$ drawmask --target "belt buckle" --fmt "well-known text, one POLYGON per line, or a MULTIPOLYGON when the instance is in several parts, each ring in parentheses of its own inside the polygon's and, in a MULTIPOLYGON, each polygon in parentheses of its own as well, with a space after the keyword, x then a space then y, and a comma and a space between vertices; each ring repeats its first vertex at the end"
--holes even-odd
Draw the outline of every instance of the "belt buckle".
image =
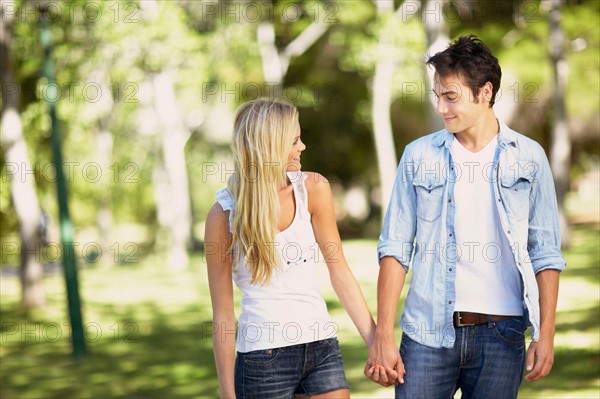
POLYGON ((455 312, 455 326, 458 327, 474 326, 476 324, 472 323, 462 323, 461 320, 462 319, 461 312, 455 312))

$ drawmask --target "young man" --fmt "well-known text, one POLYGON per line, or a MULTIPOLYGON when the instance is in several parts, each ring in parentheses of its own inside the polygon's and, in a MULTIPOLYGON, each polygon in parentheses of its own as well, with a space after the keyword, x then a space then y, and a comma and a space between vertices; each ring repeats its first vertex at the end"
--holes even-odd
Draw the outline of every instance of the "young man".
POLYGON ((376 339, 370 348, 365 375, 384 386, 396 384, 396 398, 452 398, 459 388, 465 398, 515 398, 526 366, 526 380, 535 381, 549 374, 553 361, 553 345, 559 274, 566 266, 560 250, 559 226, 555 191, 549 165, 543 149, 535 142, 498 122, 492 107, 500 85, 501 71, 498 61, 477 37, 459 37, 444 51, 428 59, 427 64, 435 68, 434 91, 438 101, 436 111, 444 118, 445 129, 418 139, 407 146, 400 162, 393 192, 379 241, 378 316, 376 339), (401 321, 403 334, 399 353, 393 335, 397 303, 410 265, 413 273, 401 321), (532 341, 526 354, 524 331, 532 326, 532 341))

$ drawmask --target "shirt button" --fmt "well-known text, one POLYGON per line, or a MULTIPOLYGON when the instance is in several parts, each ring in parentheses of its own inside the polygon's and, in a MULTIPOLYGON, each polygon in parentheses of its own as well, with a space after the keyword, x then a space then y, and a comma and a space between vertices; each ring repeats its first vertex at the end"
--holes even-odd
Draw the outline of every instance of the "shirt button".
POLYGON ((448 202, 450 203, 452 201, 449 197, 448 202))
POLYGON ((452 237, 454 235, 451 233, 449 233, 449 236, 452 237))
POLYGON ((498 202, 502 202, 503 201, 499 198, 498 197, 498 202))
POLYGON ((452 302, 453 301, 448 301, 448 304, 451 304, 452 302))
POLYGON ((510 230, 506 232, 508 233, 506 234, 510 235, 511 234, 510 230))
POLYGON ((452 271, 454 269, 450 268, 449 267, 449 271, 452 271))

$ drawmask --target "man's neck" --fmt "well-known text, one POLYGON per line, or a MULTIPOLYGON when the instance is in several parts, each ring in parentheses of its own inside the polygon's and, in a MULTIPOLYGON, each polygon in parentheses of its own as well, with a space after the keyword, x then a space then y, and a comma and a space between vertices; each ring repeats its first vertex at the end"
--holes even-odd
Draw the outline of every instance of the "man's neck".
POLYGON ((482 118, 478 124, 455 134, 455 137, 466 150, 473 152, 477 152, 484 148, 499 132, 499 124, 493 111, 491 110, 482 118))

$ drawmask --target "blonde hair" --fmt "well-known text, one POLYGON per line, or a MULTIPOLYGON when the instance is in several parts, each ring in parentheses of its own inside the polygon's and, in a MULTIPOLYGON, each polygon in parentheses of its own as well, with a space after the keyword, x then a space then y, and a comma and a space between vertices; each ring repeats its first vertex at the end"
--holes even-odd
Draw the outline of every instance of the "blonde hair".
POLYGON ((298 110, 291 104, 265 99, 257 99, 241 105, 236 112, 232 150, 234 157, 234 172, 228 180, 228 187, 235 200, 236 208, 232 223, 232 244, 231 249, 234 253, 234 265, 238 265, 244 253, 246 264, 252 276, 251 284, 266 284, 270 281, 273 269, 279 265, 279 258, 275 256, 274 245, 276 239, 279 210, 278 190, 286 181, 286 165, 298 125, 298 110))

